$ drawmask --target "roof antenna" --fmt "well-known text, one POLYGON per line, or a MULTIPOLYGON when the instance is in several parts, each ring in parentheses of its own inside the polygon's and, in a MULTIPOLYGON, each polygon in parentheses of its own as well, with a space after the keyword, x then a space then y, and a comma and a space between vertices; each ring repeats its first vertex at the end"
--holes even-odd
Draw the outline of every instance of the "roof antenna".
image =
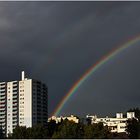
POLYGON ((21 76, 22 80, 25 80, 25 73, 26 72, 22 71, 22 78, 21 76))

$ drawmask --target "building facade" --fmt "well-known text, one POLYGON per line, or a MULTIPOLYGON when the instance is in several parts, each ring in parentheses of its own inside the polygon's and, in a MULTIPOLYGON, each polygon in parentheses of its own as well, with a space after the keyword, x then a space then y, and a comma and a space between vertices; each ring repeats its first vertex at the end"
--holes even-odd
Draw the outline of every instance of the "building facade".
POLYGON ((45 125, 47 123, 48 115, 48 90, 46 85, 40 81, 31 79, 25 78, 25 74, 23 70, 22 75, 22 77, 20 81, 2 82, 0 82, 0 125, 3 130, 3 132, 7 135, 8 133, 12 133, 14 128, 18 125, 21 126, 31 127, 35 125, 40 123, 45 125))
POLYGON ((85 117, 90 120, 91 124, 96 123, 102 122, 104 126, 108 126, 110 128, 111 132, 123 133, 126 132, 127 120, 130 119, 135 118, 135 113, 133 112, 127 112, 127 117, 123 117, 123 113, 116 113, 116 118, 109 118, 108 116, 104 118, 98 118, 95 114, 94 116, 88 115, 85 117))
POLYGON ((53 116, 48 119, 48 123, 49 122, 52 120, 53 120, 57 123, 61 122, 62 120, 66 120, 66 119, 75 123, 79 123, 80 120, 78 120, 80 119, 73 115, 70 116, 65 117, 61 116, 59 117, 53 116))

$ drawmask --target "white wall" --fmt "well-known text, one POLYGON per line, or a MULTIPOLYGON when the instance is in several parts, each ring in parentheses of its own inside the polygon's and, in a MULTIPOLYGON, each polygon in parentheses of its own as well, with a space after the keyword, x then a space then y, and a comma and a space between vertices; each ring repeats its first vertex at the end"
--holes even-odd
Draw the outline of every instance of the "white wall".
POLYGON ((12 98, 13 96, 12 92, 13 94, 13 82, 8 82, 7 85, 7 133, 12 133, 13 131, 13 126, 12 128, 13 122, 12 124, 13 118, 12 120, 13 116, 12 114, 13 106, 12 108, 13 102, 12 104, 13 100, 12 98))
POLYGON ((21 126, 32 127, 32 80, 30 79, 26 79, 22 81, 19 81, 19 125, 21 126))

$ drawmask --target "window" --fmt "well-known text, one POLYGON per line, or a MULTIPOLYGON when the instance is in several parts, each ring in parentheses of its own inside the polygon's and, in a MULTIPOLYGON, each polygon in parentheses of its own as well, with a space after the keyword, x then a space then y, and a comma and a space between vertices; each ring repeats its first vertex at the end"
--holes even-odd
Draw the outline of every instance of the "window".
POLYGON ((24 90, 20 90, 20 92, 24 92, 24 90))
POLYGON ((23 82, 22 80, 20 83, 21 85, 25 83, 23 82))
POLYGON ((20 104, 24 104, 24 102, 20 102, 20 104))
POLYGON ((20 108, 24 108, 23 104, 22 106, 21 104, 20 108))
POLYGON ((24 120, 24 118, 20 118, 20 120, 24 120))
POLYGON ((24 112, 23 108, 22 110, 21 108, 20 112, 24 112))
POLYGON ((24 94, 20 94, 20 96, 24 96, 24 94))
POLYGON ((120 126, 121 129, 127 128, 124 126, 120 126))

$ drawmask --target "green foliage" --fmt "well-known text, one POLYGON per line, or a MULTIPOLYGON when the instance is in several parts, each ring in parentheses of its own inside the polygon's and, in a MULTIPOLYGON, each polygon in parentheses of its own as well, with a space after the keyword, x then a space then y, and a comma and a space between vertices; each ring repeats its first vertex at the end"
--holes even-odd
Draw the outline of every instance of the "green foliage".
POLYGON ((44 126, 40 124, 38 125, 36 125, 31 128, 28 128, 20 126, 21 127, 17 126, 13 131, 13 133, 7 138, 18 139, 33 139, 46 138, 50 138, 49 136, 49 132, 47 128, 47 127, 44 126))
POLYGON ((131 138, 135 139, 140 138, 140 122, 136 119, 132 119, 131 121, 131 119, 127 121, 127 129, 126 130, 128 133, 129 138, 131 138))
POLYGON ((23 139, 28 138, 28 134, 27 129, 26 127, 18 126, 13 130, 13 133, 10 137, 9 135, 10 138, 19 139, 23 139))
POLYGON ((48 129, 45 129, 47 128, 40 124, 35 126, 34 126, 31 128, 27 128, 28 136, 28 138, 35 139, 44 138, 48 138, 48 129))
POLYGON ((140 110, 137 106, 137 108, 132 108, 127 111, 128 112, 135 112, 135 115, 136 119, 131 119, 127 121, 127 126, 126 130, 128 134, 129 138, 138 139, 140 138, 140 110))
POLYGON ((20 127, 18 126, 14 129, 13 134, 8 137, 8 138, 15 139, 40 139, 42 138, 46 139, 55 138, 62 139, 85 138, 108 138, 109 133, 110 135, 108 128, 103 126, 103 124, 102 123, 94 124, 93 125, 89 124, 85 125, 80 123, 75 123, 71 121, 65 120, 60 123, 57 124, 53 121, 50 122, 46 125, 48 126, 38 125, 31 127, 33 128, 20 127))
POLYGON ((84 138, 91 139, 93 139, 98 138, 96 139, 108 138, 108 136, 110 133, 107 127, 103 126, 103 124, 101 123, 97 123, 99 124, 91 124, 93 125, 89 124, 84 126, 84 138))
MULTIPOLYGON (((138 119, 131 119, 127 121, 127 127, 126 129, 127 133, 111 133, 107 126, 103 126, 103 124, 101 123, 95 124, 91 124, 90 120, 87 120, 87 124, 81 123, 75 123, 71 121, 65 120, 64 120, 60 123, 56 124, 55 120, 54 122, 53 120, 47 123, 47 126, 44 126, 40 124, 37 125, 32 127, 33 128, 20 127, 18 126, 14 129, 13 134, 9 135, 8 139, 9 138, 20 139, 53 139, 51 138, 60 139, 74 139, 78 138, 85 139, 103 139, 108 138, 112 139, 130 138, 140 138, 140 112, 139 108, 133 108, 135 109, 131 109, 128 111, 135 112, 135 114, 138 119)), ((2 138, 2 134, 0 131, 0 135, 2 138)))
POLYGON ((127 134, 124 132, 122 133, 110 133, 108 136, 109 139, 128 139, 129 138, 127 134))
POLYGON ((96 138, 100 139, 103 138, 108 138, 108 137, 110 133, 108 129, 108 127, 103 126, 103 124, 102 123, 94 124, 89 124, 85 125, 78 123, 77 124, 73 122, 66 120, 62 122, 62 123, 55 132, 52 137, 53 138, 59 138, 63 139, 62 138, 66 139, 69 138, 67 139, 71 138, 69 139, 78 138, 87 138, 85 139, 96 138))
POLYGON ((82 128, 80 124, 78 122, 78 124, 71 121, 65 120, 61 123, 62 124, 58 126, 58 128, 54 133, 52 137, 53 138, 65 138, 63 139, 67 138, 71 138, 69 139, 76 138, 81 138, 82 132, 82 128))
POLYGON ((60 124, 55 124, 57 123, 53 120, 49 121, 51 122, 48 122, 47 126, 48 132, 48 136, 50 139, 58 127, 59 125, 60 124))

